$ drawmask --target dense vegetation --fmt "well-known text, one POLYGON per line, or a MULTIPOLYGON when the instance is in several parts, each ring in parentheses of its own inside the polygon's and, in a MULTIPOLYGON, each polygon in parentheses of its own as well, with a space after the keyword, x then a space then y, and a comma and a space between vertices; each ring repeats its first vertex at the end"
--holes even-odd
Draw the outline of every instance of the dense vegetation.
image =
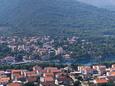
POLYGON ((11 54, 11 49, 7 46, 4 44, 0 44, 0 59, 6 56, 11 54))
POLYGON ((35 42, 31 42, 29 46, 28 47, 28 43, 27 38, 26 41, 27 42, 21 41, 17 41, 20 40, 25 40, 25 39, 20 39, 20 37, 18 38, 14 44, 15 47, 16 45, 15 49, 10 47, 9 46, 13 44, 13 42, 9 41, 14 38, 12 36, 10 40, 9 40, 9 37, 4 40, 8 41, 5 43, 1 43, 0 46, 0 61, 1 59, 3 64, 8 64, 9 60, 8 59, 5 63, 4 61, 7 56, 12 56, 15 60, 17 62, 21 62, 27 60, 35 60, 46 61, 44 60, 51 61, 53 63, 58 62, 65 63, 67 62, 77 64, 75 63, 84 64, 90 63, 92 64, 96 62, 100 63, 108 61, 112 61, 115 60, 115 38, 110 36, 106 37, 96 37, 90 38, 92 37, 86 38, 87 39, 81 37, 75 38, 75 40, 72 44, 69 40, 73 38, 65 37, 50 37, 48 42, 51 42, 50 40, 54 40, 54 42, 50 44, 53 48, 48 50, 42 54, 38 51, 40 48, 44 49, 44 46, 47 42, 43 41, 44 40, 38 40, 35 42), (61 46, 60 54, 56 52, 61 46), (24 48, 20 48, 20 47, 21 44, 24 44, 24 46, 21 46, 21 47, 25 47, 24 48), (67 53, 69 56, 69 58, 66 57, 67 53), (35 48, 32 47, 33 45, 36 46, 35 48), (36 49, 37 46, 38 50, 36 50, 36 49), (9 43, 10 42, 10 45, 9 43))
POLYGON ((105 10, 101 9, 88 5, 79 2, 75 0, 9 0, 0 0, 0 26, 1 26, 0 30, 2 33, 0 34, 14 34, 33 35, 43 34, 54 35, 63 35, 73 33, 71 34, 76 34, 85 36, 94 35, 92 36, 102 35, 106 33, 106 32, 109 33, 114 34, 114 31, 113 33, 115 26, 114 24, 115 20, 115 13, 105 10))

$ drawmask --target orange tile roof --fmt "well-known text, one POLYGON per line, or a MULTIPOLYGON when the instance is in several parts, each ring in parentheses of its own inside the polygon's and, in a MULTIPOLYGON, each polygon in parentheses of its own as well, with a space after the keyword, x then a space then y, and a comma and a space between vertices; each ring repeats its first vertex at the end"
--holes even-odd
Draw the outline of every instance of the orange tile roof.
POLYGON ((21 76, 22 70, 12 70, 11 73, 16 76, 21 76))
POLYGON ((11 70, 11 74, 12 73, 22 72, 22 70, 11 70))
POLYGON ((104 79, 96 79, 96 83, 100 84, 103 83, 108 83, 108 80, 104 79))
POLYGON ((26 72, 26 76, 37 76, 36 72, 34 71, 28 71, 30 72, 26 72))
POLYGON ((111 76, 115 76, 115 72, 111 72, 111 74, 110 72, 111 76))

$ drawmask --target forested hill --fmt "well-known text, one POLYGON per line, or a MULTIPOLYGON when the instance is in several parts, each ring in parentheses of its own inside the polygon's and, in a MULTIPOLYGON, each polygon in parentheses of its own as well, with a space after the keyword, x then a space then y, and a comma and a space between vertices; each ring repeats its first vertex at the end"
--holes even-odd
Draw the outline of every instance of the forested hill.
POLYGON ((101 8, 107 9, 108 10, 115 11, 115 0, 78 0, 78 1, 88 4, 101 8))
POLYGON ((0 0, 0 30, 1 34, 19 34, 23 35, 23 34, 27 35, 46 34, 54 35, 54 34, 58 35, 63 34, 70 32, 74 32, 78 33, 78 31, 82 33, 82 32, 89 33, 96 33, 101 34, 104 32, 108 31, 108 30, 113 32, 113 31, 115 27, 115 14, 110 11, 109 11, 102 9, 97 8, 77 1, 78 0, 0 0))

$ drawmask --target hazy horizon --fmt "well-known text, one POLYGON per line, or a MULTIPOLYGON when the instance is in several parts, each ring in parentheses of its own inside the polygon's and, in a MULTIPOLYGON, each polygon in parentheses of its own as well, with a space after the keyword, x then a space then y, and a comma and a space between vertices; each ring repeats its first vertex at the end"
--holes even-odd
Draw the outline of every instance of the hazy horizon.
POLYGON ((114 5, 115 7, 115 0, 77 0, 79 1, 93 5, 98 6, 113 6, 114 5))

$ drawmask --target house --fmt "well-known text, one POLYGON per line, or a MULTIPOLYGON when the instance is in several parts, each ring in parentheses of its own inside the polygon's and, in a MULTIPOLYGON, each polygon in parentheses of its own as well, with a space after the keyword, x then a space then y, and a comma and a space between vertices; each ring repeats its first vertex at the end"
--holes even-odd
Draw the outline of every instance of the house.
POLYGON ((55 81, 55 84, 58 85, 69 86, 73 86, 74 81, 73 80, 69 75, 63 75, 63 74, 59 76, 58 77, 55 81))
POLYGON ((0 71, 0 76, 4 75, 5 73, 5 71, 0 71))
POLYGON ((41 82, 42 86, 55 86, 55 80, 51 73, 49 74, 50 73, 47 74, 43 77, 41 82))
POLYGON ((101 75, 106 74, 106 66, 104 65, 95 65, 91 67, 99 72, 97 73, 101 75))
POLYGON ((37 75, 36 71, 27 71, 23 73, 25 74, 24 75, 26 78, 27 82, 36 82, 38 79, 38 73, 37 75))
POLYGON ((70 59, 71 59, 71 58, 70 54, 67 54, 63 55, 63 58, 67 60, 70 59))
POLYGON ((10 77, 0 77, 0 83, 1 85, 5 85, 9 83, 10 79, 10 77))
POLYGON ((50 77, 48 76, 54 77, 54 73, 45 73, 44 72, 43 77, 50 77))
POLYGON ((78 71, 79 71, 83 74, 85 75, 90 74, 94 73, 93 72, 93 69, 89 66, 78 66, 78 71))
POLYGON ((110 72, 110 76, 115 76, 115 72, 110 72))
POLYGON ((40 79, 42 86, 55 86, 55 78, 57 73, 60 72, 58 68, 54 67, 46 67, 45 69, 44 67, 44 72, 42 77, 40 79))
POLYGON ((33 71, 37 71, 36 72, 40 77, 43 72, 44 72, 43 69, 39 66, 34 66, 33 69, 33 71))
POLYGON ((115 76, 115 68, 110 68, 109 72, 108 70, 106 74, 108 76, 115 76))
POLYGON ((45 82, 54 83, 54 78, 50 76, 46 76, 45 78, 44 76, 44 84, 45 82))
POLYGON ((39 66, 34 66, 33 68, 33 72, 34 71, 38 70, 39 71, 43 69, 39 66))
POLYGON ((100 75, 96 69, 93 69, 92 73, 93 77, 96 77, 100 75))
POLYGON ((11 63, 15 62, 15 57, 9 56, 5 57, 4 59, 7 63, 11 63))
POLYGON ((59 47, 56 51, 56 55, 59 55, 64 53, 64 51, 62 47, 59 47))
POLYGON ((106 85, 108 82, 108 80, 104 78, 102 79, 96 79, 94 80, 94 84, 97 86, 103 86, 101 85, 105 86, 106 86, 106 85))
POLYGON ((111 64, 113 65, 110 67, 115 68, 115 64, 111 64))
POLYGON ((56 67, 47 67, 43 69, 48 73, 55 73, 53 74, 58 73, 62 71, 60 70, 56 67))
POLYGON ((11 79, 15 81, 19 81, 17 80, 24 77, 24 73, 23 70, 11 70, 11 79))

